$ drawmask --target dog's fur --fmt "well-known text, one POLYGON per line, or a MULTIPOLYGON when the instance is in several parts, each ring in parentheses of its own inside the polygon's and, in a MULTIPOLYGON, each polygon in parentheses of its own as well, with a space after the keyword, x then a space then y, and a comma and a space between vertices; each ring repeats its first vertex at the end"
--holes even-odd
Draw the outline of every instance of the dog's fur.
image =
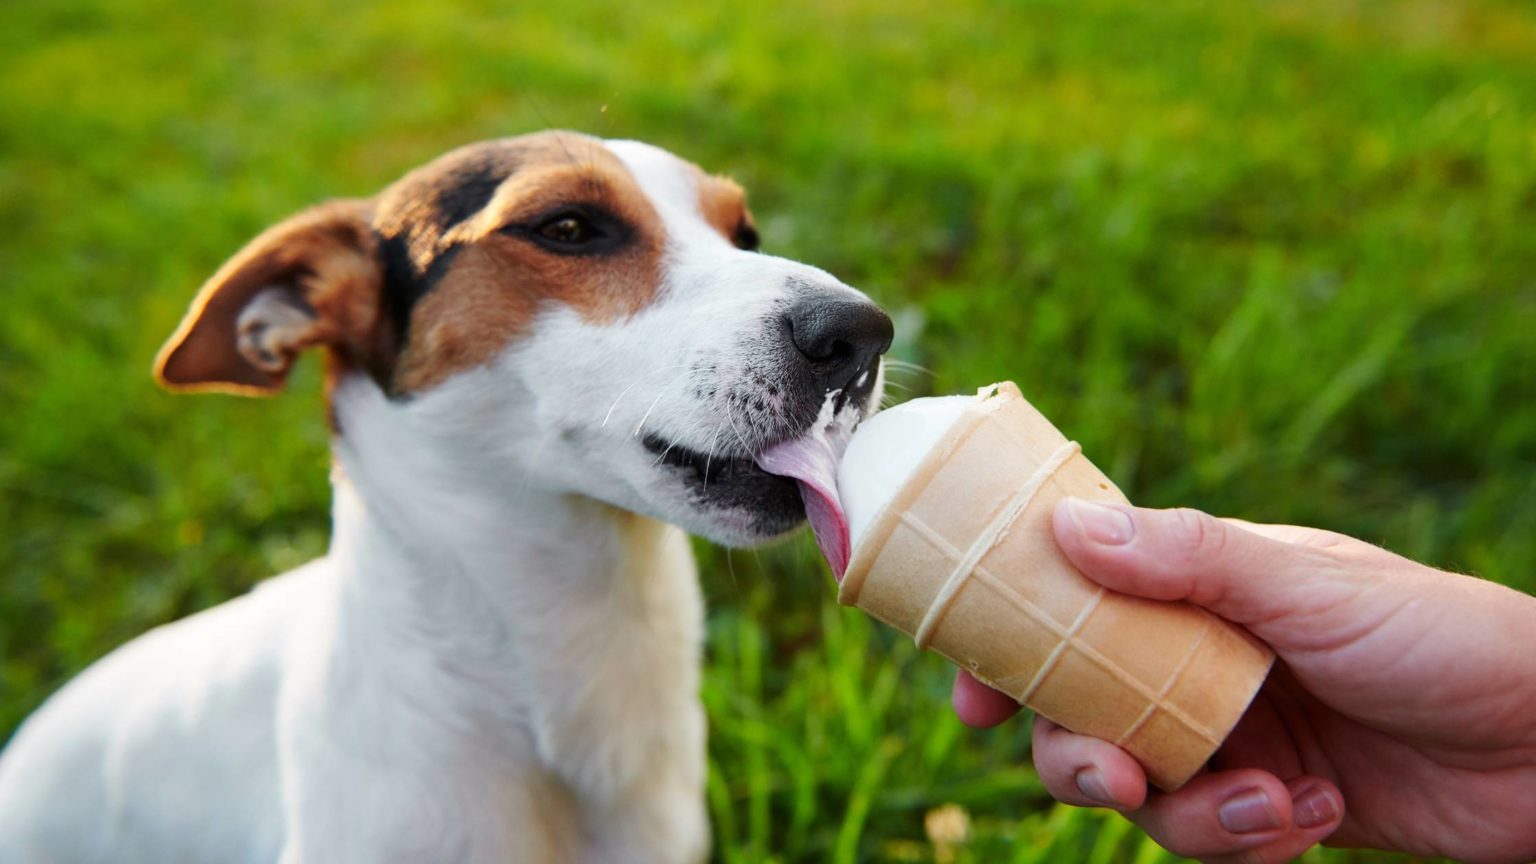
POLYGON ((794 529, 804 516, 794 483, 759 471, 749 458, 764 446, 807 432, 828 394, 867 412, 880 391, 879 355, 890 342, 889 321, 860 294, 816 268, 759 253, 741 189, 651 146, 560 132, 466 146, 413 172, 372 199, 322 204, 264 232, 212 277, 157 364, 160 381, 173 388, 269 393, 280 389, 296 354, 311 345, 325 349, 335 464, 334 534, 329 554, 228 603, 142 636, 90 668, 26 722, 0 760, 0 862, 310 863, 395 862, 697 861, 706 856, 704 719, 698 697, 702 607, 685 529, 728 544, 752 544, 794 529))

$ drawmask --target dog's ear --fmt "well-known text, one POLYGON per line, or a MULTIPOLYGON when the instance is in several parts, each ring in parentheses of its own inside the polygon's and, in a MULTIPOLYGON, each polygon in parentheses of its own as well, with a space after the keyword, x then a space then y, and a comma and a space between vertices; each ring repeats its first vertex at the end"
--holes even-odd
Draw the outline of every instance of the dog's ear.
POLYGON ((308 209, 264 231, 231 259, 202 287, 180 327, 159 352, 154 369, 157 382, 172 390, 208 390, 267 396, 281 389, 297 353, 310 346, 325 345, 336 360, 359 364, 376 373, 393 339, 381 314, 383 267, 378 238, 369 225, 371 201, 337 200, 308 209))

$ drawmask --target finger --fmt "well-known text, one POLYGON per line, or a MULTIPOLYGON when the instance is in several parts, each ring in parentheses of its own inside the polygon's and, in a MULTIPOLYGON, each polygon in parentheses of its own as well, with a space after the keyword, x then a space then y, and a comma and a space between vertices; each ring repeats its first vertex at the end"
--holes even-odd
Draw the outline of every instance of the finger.
POLYGON ((1257 523, 1234 517, 1219 517, 1222 521, 1255 534, 1285 543, 1323 548, 1334 546, 1344 543, 1358 543, 1362 542, 1335 532, 1317 528, 1284 524, 1257 523))
POLYGON ((1056 800, 1073 805, 1131 810, 1142 806, 1148 793, 1143 769, 1131 756, 1108 742, 1073 733, 1043 717, 1037 717, 1034 724, 1032 749, 1035 768, 1047 790, 1056 800))
POLYGON ((967 725, 976 728, 988 728, 998 725, 1018 713, 1021 706, 1012 698, 981 683, 968 672, 961 670, 957 674, 952 693, 952 705, 959 719, 967 725))
POLYGON ((1233 854, 1210 856, 1204 859, 1209 864, 1277 864, 1294 860, 1338 829, 1343 812, 1336 806, 1339 798, 1337 789, 1328 784, 1318 785, 1315 778, 1299 778, 1286 783, 1286 787, 1292 797, 1293 830, 1286 832, 1279 838, 1233 854))
POLYGON ((1059 545, 1070 560, 1089 577, 1116 591, 1162 600, 1188 600, 1230 620, 1244 624, 1281 618, 1298 608, 1314 606, 1321 581, 1341 578, 1328 552, 1320 547, 1277 541, 1192 509, 1154 510, 1068 498, 1055 509, 1053 526, 1059 545))
POLYGON ((1162 846, 1175 854, 1210 861, 1241 861, 1247 864, 1290 861, 1337 829, 1343 813, 1342 797, 1335 786, 1322 778, 1302 777, 1286 783, 1268 772, 1246 769, 1200 775, 1176 792, 1150 795, 1145 806, 1126 815, 1162 846))

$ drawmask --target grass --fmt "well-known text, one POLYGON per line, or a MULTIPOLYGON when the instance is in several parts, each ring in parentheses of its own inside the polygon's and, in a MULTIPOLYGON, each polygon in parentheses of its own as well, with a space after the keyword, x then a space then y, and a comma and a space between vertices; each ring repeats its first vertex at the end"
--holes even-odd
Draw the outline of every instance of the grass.
MULTIPOLYGON (((491 4, 15 0, 0 7, 0 472, 0 738, 71 673, 143 629, 222 600, 323 550, 327 533, 326 441, 313 367, 277 401, 176 398, 152 389, 147 364, 203 277, 263 226, 326 196, 367 194, 430 156, 462 142, 556 125, 653 141, 744 181, 773 251, 814 262, 867 289, 900 315, 899 358, 928 370, 894 375, 900 393, 952 392, 1011 377, 1137 501, 1340 529, 1432 563, 1536 590, 1536 36, 1536 13, 1525 3, 1463 0, 1245 2, 794 0, 770 5, 661 3, 491 4)), ((1025 722, 984 733, 963 730, 947 711, 947 668, 832 600, 825 570, 804 540, 758 553, 701 548, 711 609, 705 696, 712 724, 709 796, 721 861, 1160 861, 1169 859, 1115 815, 1053 807, 1029 767, 1025 722), (968 842, 935 845, 924 824, 954 821, 953 803, 968 815, 968 842)), ((1393 856, 1319 850, 1309 861, 1387 861, 1393 856)))

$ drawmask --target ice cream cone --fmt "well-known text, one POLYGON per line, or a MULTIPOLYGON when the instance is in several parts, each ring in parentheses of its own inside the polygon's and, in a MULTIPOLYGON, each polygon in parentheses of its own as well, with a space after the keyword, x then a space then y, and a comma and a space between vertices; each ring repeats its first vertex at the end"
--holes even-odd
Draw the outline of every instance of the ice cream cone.
POLYGON ((1066 729, 1114 742, 1138 759, 1155 785, 1167 791, 1179 788, 1206 762, 1230 732, 1265 679, 1274 654, 1245 631, 1193 605, 1145 600, 1108 591, 1078 572, 1057 548, 1051 526, 1053 510, 1064 496, 1125 503, 1125 496, 1008 382, 985 389, 921 463, 858 541, 839 591, 839 602, 858 607, 914 637, 919 647, 932 649, 1066 729))

